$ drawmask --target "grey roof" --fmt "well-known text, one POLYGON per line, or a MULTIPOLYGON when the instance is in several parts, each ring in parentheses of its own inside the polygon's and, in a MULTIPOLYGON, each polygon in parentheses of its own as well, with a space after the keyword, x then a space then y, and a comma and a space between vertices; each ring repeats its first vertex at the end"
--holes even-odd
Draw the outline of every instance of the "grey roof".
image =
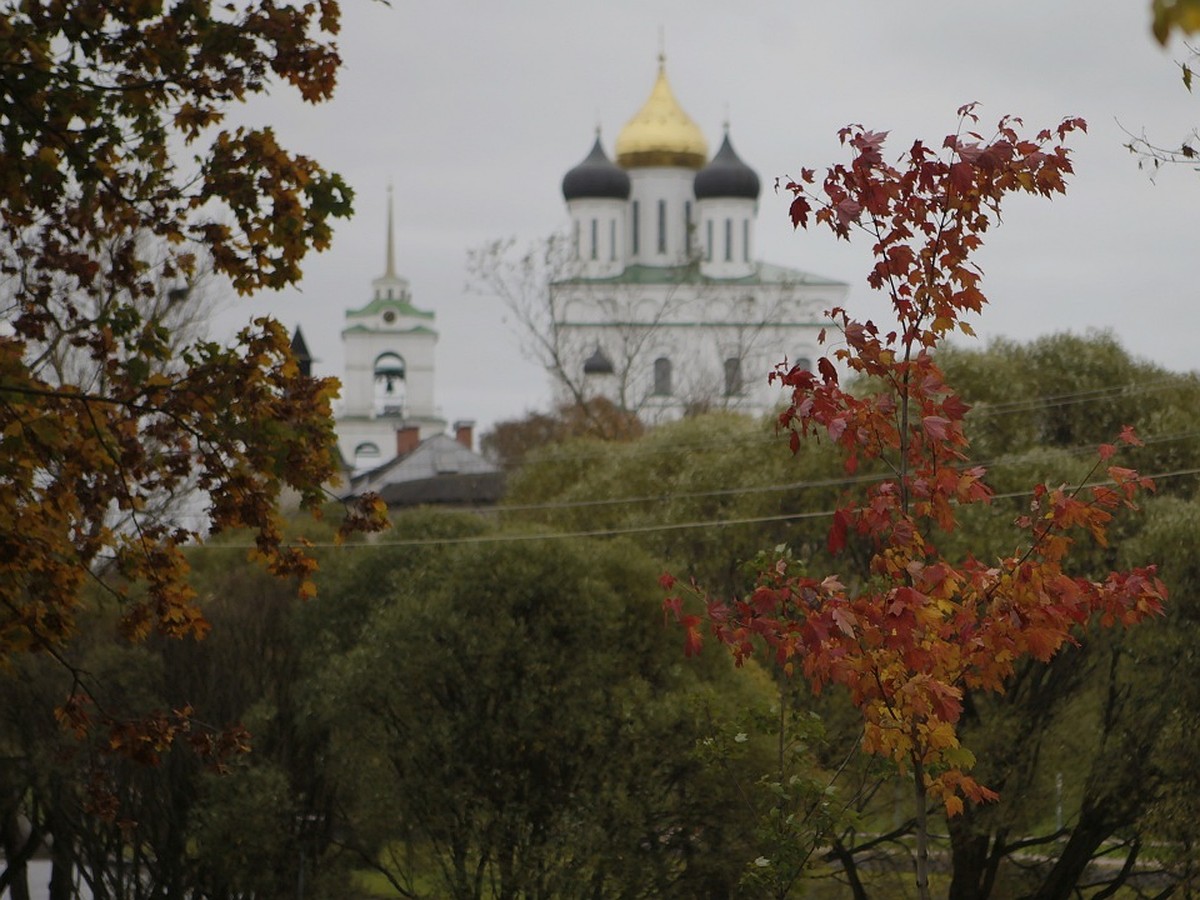
POLYGON ((445 475, 414 481, 384 485, 378 492, 382 500, 390 507, 404 507, 424 505, 479 506, 496 504, 503 497, 505 486, 505 475, 501 472, 478 474, 445 475))
POLYGON ((349 492, 352 496, 374 490, 390 506, 414 505, 432 503, 463 505, 489 504, 497 502, 503 492, 504 476, 498 467, 448 434, 441 433, 427 438, 412 450, 352 479, 349 492))

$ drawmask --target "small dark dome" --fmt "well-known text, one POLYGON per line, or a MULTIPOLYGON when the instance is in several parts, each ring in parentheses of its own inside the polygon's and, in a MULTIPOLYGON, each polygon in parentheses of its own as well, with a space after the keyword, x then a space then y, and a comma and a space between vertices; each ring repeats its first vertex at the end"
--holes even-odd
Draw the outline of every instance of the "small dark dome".
POLYGON ((619 199, 624 200, 628 198, 630 191, 630 180, 628 174, 609 159, 602 148, 598 135, 590 153, 584 160, 565 175, 562 184, 562 192, 567 201, 584 198, 619 199))
POLYGON ((694 192, 697 200, 722 197, 757 199, 760 192, 760 181, 758 175, 738 157, 731 144, 726 131, 722 145, 710 163, 694 177, 694 192))
POLYGON ((290 349, 302 375, 306 377, 311 377, 313 359, 308 348, 299 325, 297 325, 290 344, 290 349))
POLYGON ((594 353, 584 362, 583 367, 584 375, 609 375, 613 374, 615 370, 612 362, 598 346, 594 353))

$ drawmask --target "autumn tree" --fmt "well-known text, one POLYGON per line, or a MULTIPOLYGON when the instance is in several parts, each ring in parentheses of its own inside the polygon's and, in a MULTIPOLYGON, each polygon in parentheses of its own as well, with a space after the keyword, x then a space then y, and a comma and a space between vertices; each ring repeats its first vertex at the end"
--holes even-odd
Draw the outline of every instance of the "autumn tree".
POLYGON ((620 409, 604 397, 593 397, 580 404, 571 403, 558 407, 553 413, 529 412, 523 418, 498 422, 481 439, 481 453, 507 470, 518 467, 532 453, 542 447, 561 443, 580 437, 591 437, 603 441, 621 442, 635 439, 644 432, 644 426, 635 414, 620 409))
POLYGON ((979 756, 975 777, 1002 793, 998 803, 969 807, 948 822, 952 871, 949 898, 963 900, 1020 895, 1060 900, 1077 895, 1084 882, 1100 898, 1162 866, 1168 840, 1178 872, 1156 874, 1156 879, 1183 878, 1196 835, 1177 798, 1188 796, 1195 757, 1160 723, 1191 721, 1196 708, 1186 650, 1194 641, 1195 576, 1186 547, 1195 505, 1200 453, 1195 444, 1200 382, 1194 374, 1176 374, 1130 356, 1110 334, 1056 334, 1025 344, 997 339, 985 349, 941 348, 937 361, 971 409, 965 424, 973 451, 988 462, 992 504, 960 511, 959 529, 940 544, 947 556, 999 557, 1012 542, 1008 522, 1028 508, 1027 485, 1036 479, 1062 483, 1077 477, 1080 462, 1124 423, 1134 425, 1145 446, 1127 449, 1128 464, 1155 477, 1156 494, 1142 502, 1139 514, 1112 522, 1109 547, 1074 547, 1073 571, 1099 578, 1114 566, 1134 566, 1148 559, 1162 559, 1161 575, 1173 598, 1164 615, 1129 631, 1091 626, 1073 633, 1078 643, 1046 665, 1030 659, 1019 664, 1003 695, 971 695, 959 723, 960 736, 979 756), (1093 865, 1102 854, 1107 865, 1093 865))
MULTIPOLYGON (((286 487, 314 508, 335 472, 330 404, 335 383, 301 376, 279 323, 261 318, 226 347, 206 340, 175 347, 167 318, 145 299, 187 290, 203 258, 241 294, 296 283, 306 253, 328 246, 333 220, 350 213, 350 192, 339 177, 283 147, 270 127, 226 126, 232 107, 281 83, 314 104, 330 97, 339 60, 334 42, 339 14, 337 2, 151 3, 71 0, 10 5, 0 13, 0 268, 6 324, 0 348, 0 659, 41 652, 62 661, 76 632, 83 586, 97 580, 120 601, 126 637, 202 635, 207 628, 188 585, 182 546, 204 538, 203 530, 144 515, 161 498, 192 482, 201 493, 209 534, 237 527, 255 532, 258 558, 275 574, 297 577, 309 593, 313 560, 283 539, 276 499, 286 487), (49 365, 68 353, 87 364, 65 368, 49 365)), ((78 670, 62 717, 73 727, 87 728, 87 678, 78 670)))
MULTIPOLYGON (((962 127, 935 148, 916 140, 895 165, 884 160, 885 135, 852 125, 839 132, 851 161, 831 167, 820 181, 810 169, 785 187, 793 194, 791 214, 796 226, 827 225, 839 239, 864 234, 876 258, 867 282, 889 298, 895 324, 881 327, 835 308, 841 343, 832 356, 871 385, 857 395, 844 389, 838 367, 826 357, 812 370, 782 367, 774 376, 788 392, 789 402, 779 419, 796 452, 807 438, 827 440, 842 452, 846 474, 855 474, 861 461, 883 463, 889 474, 844 499, 832 516, 827 545, 834 554, 861 543, 869 558, 868 569, 820 578, 796 571, 784 558, 764 568, 753 591, 731 598, 708 595, 700 588, 671 594, 665 605, 685 627, 687 652, 700 650, 703 624, 742 661, 765 646, 784 671, 804 676, 817 691, 830 684, 843 686, 862 715, 862 749, 889 759, 911 779, 916 819, 916 887, 928 899, 929 802, 936 799, 952 817, 968 803, 994 800, 997 793, 971 776, 975 755, 960 742, 958 724, 971 694, 1001 692, 1023 658, 1048 661, 1072 641, 1073 630, 1094 618, 1104 624, 1131 624, 1159 611, 1166 591, 1152 566, 1092 578, 1073 572, 1070 553, 1081 539, 1104 543, 1113 514, 1133 503, 1150 480, 1114 463, 1116 444, 1101 444, 1096 462, 1073 486, 1034 485, 1006 550, 992 558, 947 556, 940 543, 955 532, 962 511, 992 499, 984 466, 970 464, 963 422, 969 408, 946 382, 933 352, 953 332, 972 332, 966 317, 983 309, 980 272, 971 260, 1009 193, 1049 197, 1063 192, 1072 167, 1064 139, 1086 125, 1077 118, 1023 138, 1019 120, 1004 118, 990 138, 979 133, 973 107, 962 108, 962 127), (695 592, 705 604, 699 615, 684 607, 684 595, 695 592)), ((1137 445, 1133 431, 1122 429, 1122 443, 1137 445)))

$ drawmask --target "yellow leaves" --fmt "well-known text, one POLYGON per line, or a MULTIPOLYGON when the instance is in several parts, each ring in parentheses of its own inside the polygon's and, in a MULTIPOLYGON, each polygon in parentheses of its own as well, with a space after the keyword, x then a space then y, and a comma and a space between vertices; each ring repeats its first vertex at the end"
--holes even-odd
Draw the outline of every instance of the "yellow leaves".
POLYGON ((1153 0, 1151 5, 1152 19, 1152 32, 1159 43, 1165 45, 1173 32, 1177 30, 1186 35, 1190 35, 1200 31, 1200 0, 1153 0))
POLYGON ((198 136, 202 130, 221 121, 224 117, 222 113, 210 106, 193 104, 192 102, 184 102, 176 112, 173 120, 175 125, 185 136, 185 143, 192 143, 198 136))
POLYGON ((951 723, 943 721, 936 721, 932 727, 927 726, 923 728, 927 752, 936 758, 940 751, 950 748, 957 748, 959 744, 955 728, 951 723))
MULTIPOLYGON (((0 156, 0 209, 6 245, 22 266, 6 334, 0 336, 0 652, 0 667, 19 654, 58 650, 76 637, 76 614, 87 580, 102 580, 120 611, 124 634, 134 642, 155 634, 202 637, 209 627, 197 607, 182 549, 199 535, 157 519, 157 506, 193 482, 208 496, 213 529, 252 528, 268 566, 312 594, 314 563, 306 547, 283 547, 276 504, 281 490, 292 487, 312 506, 334 471, 329 382, 300 378, 279 325, 262 323, 243 348, 201 344, 173 357, 164 330, 141 315, 138 302, 161 293, 158 277, 190 279, 200 251, 243 290, 295 282, 306 254, 328 244, 331 220, 350 214, 350 188, 311 160, 286 150, 266 125, 233 136, 208 134, 235 102, 270 88, 272 79, 293 83, 308 100, 328 96, 339 59, 328 38, 337 25, 336 3, 240 3, 237 41, 211 30, 229 24, 230 11, 214 7, 217 24, 198 15, 184 31, 161 0, 59 0, 40 4, 10 4, 0 17, 9 68, 32 75, 9 83, 11 106, 44 112, 11 120, 0 156), (67 366, 48 377, 33 365, 47 347, 68 346, 86 363, 75 378, 67 366), (193 147, 181 168, 175 154, 180 136, 193 147), (88 90, 87 85, 124 86, 129 90, 88 90)), ((90 720, 82 702, 71 697, 58 714, 65 728, 86 732, 90 720)), ((369 501, 352 527, 369 531, 382 526, 385 510, 369 501)), ((159 737, 170 741, 177 733, 165 719, 159 737)), ((143 746, 120 735, 113 749, 143 746)))

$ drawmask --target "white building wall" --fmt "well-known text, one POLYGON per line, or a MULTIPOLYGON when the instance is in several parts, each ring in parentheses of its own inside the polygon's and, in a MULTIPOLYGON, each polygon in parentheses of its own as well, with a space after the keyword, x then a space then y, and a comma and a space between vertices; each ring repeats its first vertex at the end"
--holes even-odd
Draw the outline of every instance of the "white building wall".
MULTIPOLYGON (((732 408, 756 415, 774 411, 783 399, 778 385, 770 385, 768 375, 786 359, 793 364, 800 358, 815 362, 824 349, 817 344, 822 311, 842 302, 847 286, 838 284, 803 285, 702 282, 697 284, 645 285, 619 283, 561 285, 555 288, 570 315, 560 326, 570 377, 582 379, 583 362, 598 346, 614 364, 614 375, 586 378, 585 393, 589 396, 602 396, 638 414, 647 423, 675 420, 690 410, 704 408, 732 408), (655 391, 655 362, 661 358, 670 362, 671 390, 666 394, 655 391), (740 371, 740 388, 727 392, 725 360, 736 360, 740 371)), ((573 399, 563 385, 556 383, 556 402, 565 403, 573 399)))
POLYGON ((406 416, 435 416, 434 391, 434 360, 437 335, 427 327, 408 322, 409 330, 390 330, 380 321, 378 331, 360 326, 342 332, 346 365, 343 383, 343 410, 346 415, 369 417, 379 413, 375 372, 376 359, 389 352, 398 356, 404 361, 405 375, 402 385, 397 384, 397 405, 402 405, 406 416))
POLYGON ((629 170, 631 183, 628 257, 629 263, 660 267, 681 266, 689 260, 687 219, 689 208, 694 223, 696 212, 693 189, 694 171, 686 168, 650 167, 629 170), (633 217, 635 207, 637 212, 636 224, 633 217), (660 230, 660 207, 662 214, 660 230))
POLYGON ((758 201, 739 198, 711 198, 699 202, 699 230, 701 270, 704 275, 715 278, 739 278, 752 274, 755 269, 754 258, 754 229, 758 201))
POLYGON ((572 221, 573 253, 581 274, 589 278, 603 278, 620 274, 625 268, 628 243, 626 219, 628 207, 627 201, 618 199, 582 198, 569 203, 568 208, 572 221))

